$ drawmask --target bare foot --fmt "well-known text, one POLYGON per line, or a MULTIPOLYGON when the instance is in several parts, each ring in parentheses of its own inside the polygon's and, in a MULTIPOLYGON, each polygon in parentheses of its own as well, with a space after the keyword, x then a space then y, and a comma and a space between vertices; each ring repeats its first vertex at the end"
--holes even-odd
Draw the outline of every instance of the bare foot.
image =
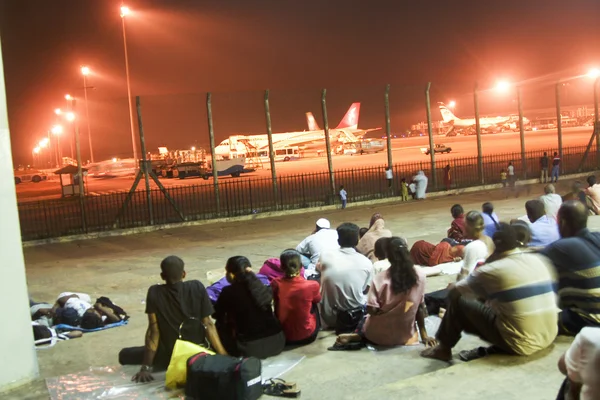
POLYGON ((452 354, 451 349, 446 348, 446 346, 438 345, 432 348, 428 348, 421 352, 421 356, 426 358, 430 358, 448 362, 452 361, 452 354))

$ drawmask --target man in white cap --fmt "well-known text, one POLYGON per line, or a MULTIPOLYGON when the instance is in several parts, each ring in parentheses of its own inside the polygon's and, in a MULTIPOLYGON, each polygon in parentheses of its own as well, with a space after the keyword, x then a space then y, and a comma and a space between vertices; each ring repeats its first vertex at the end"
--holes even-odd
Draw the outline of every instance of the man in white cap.
POLYGON ((316 223, 316 227, 315 231, 301 242, 296 248, 297 251, 303 255, 303 262, 305 269, 305 275, 308 276, 315 274, 315 267, 319 260, 321 253, 326 250, 334 250, 339 248, 337 231, 331 228, 330 222, 324 218, 319 218, 316 223))

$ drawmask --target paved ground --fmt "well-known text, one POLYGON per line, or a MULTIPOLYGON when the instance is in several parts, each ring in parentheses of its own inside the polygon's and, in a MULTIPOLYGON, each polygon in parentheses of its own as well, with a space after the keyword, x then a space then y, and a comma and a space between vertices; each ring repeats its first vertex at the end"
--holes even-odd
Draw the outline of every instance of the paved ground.
MULTIPOLYGON (((415 137, 392 140, 393 158, 395 163, 424 162, 429 162, 429 157, 422 154, 420 148, 429 146, 428 137, 415 137)), ((506 133, 482 135, 482 147, 484 155, 511 153, 520 151, 518 133, 510 132, 506 133)), ((462 158, 477 155, 476 136, 441 137, 435 136, 435 143, 441 143, 453 149, 449 155, 438 155, 437 159, 440 163, 456 157, 462 158)), ((17 194, 19 201, 28 201, 60 197, 60 186, 57 180, 34 184, 30 182, 17 185, 17 194)), ((290 162, 277 162, 276 167, 278 176, 282 176, 310 172, 318 172, 327 171, 327 157, 311 157, 302 160, 290 162)), ((343 155, 333 157, 334 170, 385 165, 387 161, 386 151, 380 153, 357 156, 343 155)), ((130 190, 134 178, 118 178, 116 179, 87 179, 87 189, 90 194, 97 195, 130 190)), ((526 131, 526 147, 527 151, 557 148, 557 135, 556 130, 526 131)), ((563 147, 583 146, 588 143, 592 131, 592 127, 578 127, 563 129, 563 147)), ((206 182, 200 178, 190 178, 185 180, 173 179, 162 179, 161 182, 167 187, 186 185, 197 185, 206 182)), ((271 173, 267 162, 263 168, 253 173, 243 175, 246 178, 270 177, 271 173)), ((221 177, 220 180, 230 180, 232 177, 221 177)), ((139 188, 144 188, 142 183, 139 188)))
MULTIPOLYGON (((90 366, 116 365, 118 351, 123 347, 143 344, 146 321, 143 313, 146 288, 159 281, 159 261, 168 254, 177 254, 185 260, 189 278, 206 281, 206 272, 224 267, 226 258, 239 254, 247 256, 257 268, 266 258, 277 256, 284 248, 293 247, 313 229, 314 221, 319 217, 329 218, 334 226, 347 220, 365 226, 374 211, 382 212, 388 226, 394 234, 406 237, 411 244, 420 239, 438 241, 443 237, 451 219, 449 211, 452 204, 460 202, 466 210, 478 209, 484 201, 493 200, 500 219, 505 220, 524 214, 524 201, 542 191, 541 185, 534 185, 530 195, 507 199, 501 191, 442 197, 420 202, 400 203, 382 206, 367 206, 246 221, 181 228, 136 235, 39 246, 24 249, 30 295, 39 301, 51 301, 59 293, 66 290, 84 291, 94 296, 106 295, 125 308, 132 317, 129 326, 86 335, 82 338, 59 344, 52 349, 38 352, 41 377, 46 378, 85 370, 90 366)), ((560 384, 561 377, 556 368, 556 360, 567 347, 568 339, 560 337, 553 347, 533 357, 527 358, 498 356, 465 364, 457 361, 452 365, 419 357, 419 348, 402 348, 385 351, 327 352, 326 348, 335 341, 332 333, 322 332, 316 343, 292 351, 308 357, 285 377, 300 384, 305 399, 350 399, 413 398, 479 399, 483 396, 496 399, 526 398, 531 399, 553 398, 560 384)), ((7 398, 48 398, 43 381, 39 380, 32 385, 9 394, 7 398)), ((429 292, 444 287, 452 277, 431 277, 426 285, 429 292)), ((481 342, 469 336, 459 343, 457 350, 472 348, 481 342)), ((600 226, 600 222, 594 218, 591 224, 600 226)))

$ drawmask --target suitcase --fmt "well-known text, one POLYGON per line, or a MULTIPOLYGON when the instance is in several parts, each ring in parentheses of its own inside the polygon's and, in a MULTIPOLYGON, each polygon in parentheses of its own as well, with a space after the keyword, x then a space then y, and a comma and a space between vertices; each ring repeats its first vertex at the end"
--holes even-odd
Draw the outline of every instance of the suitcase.
POLYGON ((257 400, 262 394, 261 360, 253 357, 243 358, 219 355, 209 355, 205 353, 201 353, 189 358, 187 364, 187 379, 185 389, 186 400, 257 400))

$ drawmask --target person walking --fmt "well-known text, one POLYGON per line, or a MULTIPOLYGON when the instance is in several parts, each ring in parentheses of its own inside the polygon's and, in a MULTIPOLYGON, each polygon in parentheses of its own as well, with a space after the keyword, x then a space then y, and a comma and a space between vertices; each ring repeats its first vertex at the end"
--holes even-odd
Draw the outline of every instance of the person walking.
POLYGON ((446 191, 449 191, 451 186, 451 172, 450 174, 451 169, 450 164, 447 164, 445 168, 444 169, 444 183, 446 191))
POLYGON ((540 166, 541 170, 540 183, 546 183, 548 179, 548 174, 549 160, 547 154, 547 152, 544 152, 542 157, 540 159, 540 166))
POLYGON ((559 157, 557 152, 554 152, 554 157, 552 162, 551 181, 551 182, 555 183, 558 181, 560 166, 560 161, 561 163, 560 157, 559 157))

